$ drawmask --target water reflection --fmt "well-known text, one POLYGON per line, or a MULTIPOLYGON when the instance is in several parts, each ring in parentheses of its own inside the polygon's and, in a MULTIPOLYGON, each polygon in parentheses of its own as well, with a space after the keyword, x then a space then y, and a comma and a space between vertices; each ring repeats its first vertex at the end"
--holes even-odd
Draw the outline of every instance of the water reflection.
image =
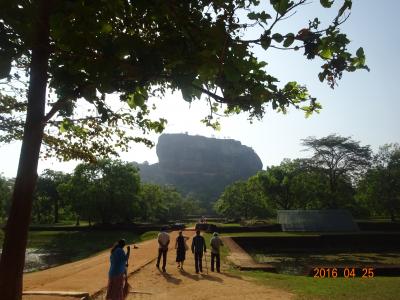
MULTIPOLYGON (((45 269, 59 265, 63 259, 62 255, 59 253, 50 252, 42 249, 28 248, 25 255, 25 263, 24 272, 30 272, 45 269)), ((2 251, 0 248, 0 257, 2 251)))

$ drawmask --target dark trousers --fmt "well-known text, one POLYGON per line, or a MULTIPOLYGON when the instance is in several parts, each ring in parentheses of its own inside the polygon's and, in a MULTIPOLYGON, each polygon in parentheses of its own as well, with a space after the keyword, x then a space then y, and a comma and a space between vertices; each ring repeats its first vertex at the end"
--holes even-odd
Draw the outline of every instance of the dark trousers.
POLYGON ((201 252, 196 252, 194 253, 195 263, 195 268, 197 274, 199 271, 202 272, 202 261, 203 253, 201 252))
POLYGON ((211 271, 214 271, 214 259, 216 263, 216 268, 217 272, 220 272, 220 254, 218 253, 219 254, 213 253, 211 253, 211 271))
POLYGON ((163 249, 159 248, 158 256, 157 261, 157 267, 159 267, 161 258, 162 255, 163 258, 163 262, 162 269, 165 269, 166 265, 166 262, 168 249, 163 249))

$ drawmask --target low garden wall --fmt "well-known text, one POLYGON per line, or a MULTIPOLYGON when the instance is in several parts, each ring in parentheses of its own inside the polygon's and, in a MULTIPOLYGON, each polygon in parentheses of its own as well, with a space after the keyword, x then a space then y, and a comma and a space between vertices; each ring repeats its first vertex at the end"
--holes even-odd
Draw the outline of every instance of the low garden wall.
POLYGON ((334 235, 295 236, 261 237, 232 237, 233 240, 240 246, 247 251, 252 250, 260 250, 267 251, 271 253, 284 252, 298 252, 311 250, 324 251, 330 251, 334 250, 339 251, 391 251, 389 250, 399 251, 400 247, 400 233, 380 233, 378 234, 354 234, 334 235))

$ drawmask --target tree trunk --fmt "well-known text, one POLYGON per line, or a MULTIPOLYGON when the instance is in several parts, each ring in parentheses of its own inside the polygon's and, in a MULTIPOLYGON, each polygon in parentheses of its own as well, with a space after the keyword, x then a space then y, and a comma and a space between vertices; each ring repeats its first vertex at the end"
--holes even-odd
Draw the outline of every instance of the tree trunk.
POLYGON ((37 222, 40 223, 41 223, 41 213, 40 209, 37 209, 37 222))
POLYGON ((54 200, 55 201, 54 204, 54 223, 58 223, 59 221, 59 201, 58 197, 55 197, 54 200))
POLYGON ((43 120, 45 109, 46 90, 47 80, 47 72, 49 56, 49 5, 50 1, 40 1, 37 8, 38 10, 35 29, 32 37, 33 43, 30 70, 30 78, 28 94, 28 102, 27 113, 17 175, 13 191, 11 208, 5 231, 5 236, 0 264, 0 291, 1 299, 14 300, 20 300, 22 297, 22 279, 27 241, 28 229, 31 217, 33 194, 37 179, 37 168, 40 150, 43 134, 43 120))
POLYGON ((394 213, 391 213, 391 220, 392 222, 396 222, 396 217, 394 213))
POLYGON ((390 209, 390 213, 391 221, 394 222, 396 221, 396 217, 395 210, 394 209, 390 209))

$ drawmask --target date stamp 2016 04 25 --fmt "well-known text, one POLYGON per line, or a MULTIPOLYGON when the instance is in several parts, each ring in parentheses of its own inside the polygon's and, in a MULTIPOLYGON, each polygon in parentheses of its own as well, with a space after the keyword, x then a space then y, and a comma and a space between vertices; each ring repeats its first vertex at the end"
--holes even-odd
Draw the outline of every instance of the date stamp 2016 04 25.
POLYGON ((371 278, 375 277, 374 268, 370 267, 358 268, 360 267, 345 267, 341 268, 331 267, 314 267, 311 275, 315 278, 338 278, 336 277, 353 278, 359 277, 364 278, 371 278))

